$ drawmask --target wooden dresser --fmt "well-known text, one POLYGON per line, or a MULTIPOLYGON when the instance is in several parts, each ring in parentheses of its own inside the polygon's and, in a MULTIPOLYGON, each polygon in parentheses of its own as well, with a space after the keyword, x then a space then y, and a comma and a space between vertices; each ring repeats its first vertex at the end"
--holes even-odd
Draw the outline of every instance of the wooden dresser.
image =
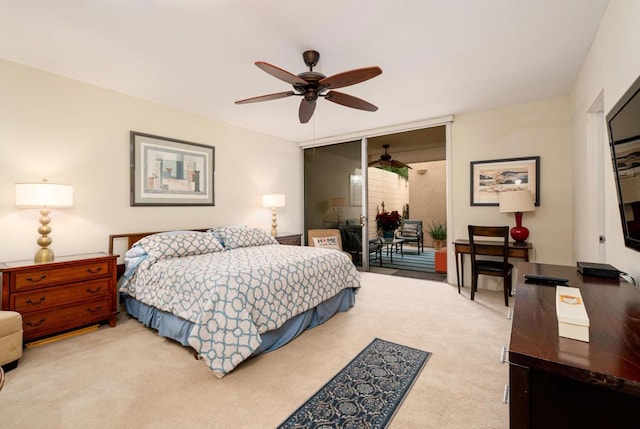
POLYGON ((640 428, 640 321, 640 291, 623 280, 584 277, 573 267, 528 263, 519 263, 518 278, 509 351, 510 413, 510 427, 515 429, 538 428, 543 429, 564 428, 640 428), (569 279, 569 286, 579 288, 590 320, 589 343, 559 336, 556 312, 556 287, 523 283, 523 274, 540 274, 569 279))
POLYGON ((302 234, 288 233, 280 233, 274 238, 281 244, 286 245, 290 245, 301 246, 301 238, 302 234))
POLYGON ((116 270, 116 255, 101 253, 68 256, 57 257, 55 261, 46 263, 35 263, 31 260, 0 263, 0 270, 2 274, 2 310, 10 310, 20 312, 23 319, 24 341, 26 342, 107 320, 112 328, 116 323, 117 307, 116 270))

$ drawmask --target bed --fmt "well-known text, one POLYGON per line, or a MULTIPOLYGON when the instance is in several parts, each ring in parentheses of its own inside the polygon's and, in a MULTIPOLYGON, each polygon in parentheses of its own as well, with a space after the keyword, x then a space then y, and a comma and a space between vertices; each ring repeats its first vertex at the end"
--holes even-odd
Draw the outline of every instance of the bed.
POLYGON ((355 305, 355 295, 361 285, 359 273, 348 257, 338 250, 310 247, 281 245, 263 230, 249 227, 222 227, 205 230, 111 235, 110 249, 116 236, 137 239, 126 253, 124 272, 119 281, 119 289, 128 313, 160 334, 193 348, 208 365, 217 377, 223 377, 248 358, 277 349, 292 340, 305 330, 322 324, 338 312, 347 311, 355 305))

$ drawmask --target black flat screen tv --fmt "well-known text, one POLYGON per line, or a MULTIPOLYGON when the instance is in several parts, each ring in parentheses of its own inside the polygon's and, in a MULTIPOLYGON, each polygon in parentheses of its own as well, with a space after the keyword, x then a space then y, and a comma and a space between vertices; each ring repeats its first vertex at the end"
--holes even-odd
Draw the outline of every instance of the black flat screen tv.
POLYGON ((620 215, 625 244, 625 246, 640 252, 640 76, 631 86, 606 116, 614 174, 616 184, 620 215))

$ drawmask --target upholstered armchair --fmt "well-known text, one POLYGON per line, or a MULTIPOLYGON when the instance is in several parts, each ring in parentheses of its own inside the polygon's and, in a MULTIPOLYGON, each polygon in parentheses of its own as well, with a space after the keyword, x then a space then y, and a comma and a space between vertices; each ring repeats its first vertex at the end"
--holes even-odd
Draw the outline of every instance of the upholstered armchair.
POLYGON ((401 224, 396 233, 396 238, 402 239, 406 242, 415 242, 418 250, 418 255, 422 249, 424 251, 424 246, 423 229, 422 220, 414 219, 403 219, 401 224))
POLYGON ((311 247, 321 247, 339 250, 352 260, 352 256, 348 251, 343 250, 340 230, 336 229, 311 229, 307 231, 308 245, 311 247))
POLYGON ((22 357, 23 341, 23 334, 22 317, 20 313, 12 311, 0 311, 0 366, 7 371, 18 366, 18 360, 22 357))

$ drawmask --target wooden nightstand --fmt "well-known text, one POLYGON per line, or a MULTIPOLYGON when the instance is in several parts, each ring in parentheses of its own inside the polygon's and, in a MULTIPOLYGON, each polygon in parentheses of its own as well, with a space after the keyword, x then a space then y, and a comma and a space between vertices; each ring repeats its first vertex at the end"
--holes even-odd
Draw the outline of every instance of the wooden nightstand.
POLYGON ((301 246, 302 242, 301 238, 302 234, 287 233, 280 233, 274 238, 281 244, 286 245, 290 245, 301 246))
POLYGON ((0 270, 2 274, 2 310, 18 311, 22 316, 25 342, 104 321, 108 321, 113 328, 116 324, 117 306, 116 269, 117 255, 102 253, 87 254, 58 257, 55 261, 46 263, 35 263, 31 260, 0 263, 0 270))

